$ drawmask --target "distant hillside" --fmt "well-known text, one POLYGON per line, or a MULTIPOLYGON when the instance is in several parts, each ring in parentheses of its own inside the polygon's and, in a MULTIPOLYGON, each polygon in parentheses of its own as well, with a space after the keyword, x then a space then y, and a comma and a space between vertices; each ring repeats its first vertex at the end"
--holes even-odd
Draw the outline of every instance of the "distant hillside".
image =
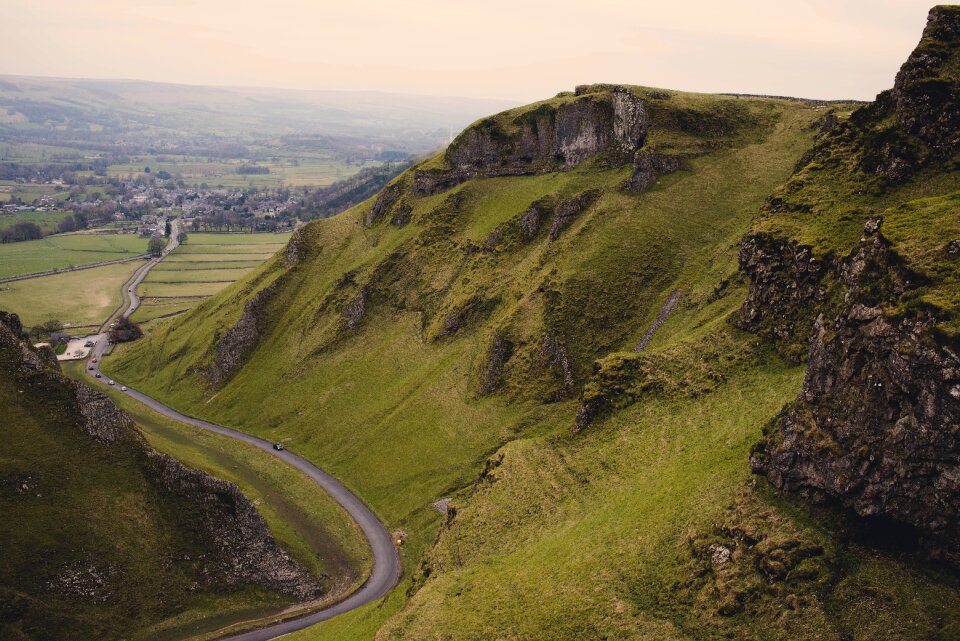
POLYGON ((236 148, 267 143, 288 150, 332 150, 348 155, 366 154, 369 158, 376 149, 417 153, 432 150, 446 142, 451 128, 457 130, 483 114, 508 106, 504 101, 420 96, 371 92, 304 91, 273 89, 207 87, 120 80, 93 80, 0 76, 0 142, 29 142, 91 150, 121 150, 127 153, 163 153, 237 157, 245 155, 236 148))
POLYGON ((321 625, 293 639, 415 639, 899 640, 960 638, 960 560, 955 533, 960 515, 960 403, 958 170, 960 8, 938 7, 892 89, 869 105, 697 94, 635 86, 591 85, 479 119, 440 153, 398 175, 376 196, 339 215, 300 227, 281 254, 188 314, 162 324, 106 362, 108 370, 190 413, 223 421, 267 438, 294 434, 303 454, 345 480, 404 539, 405 583, 381 608, 321 625))

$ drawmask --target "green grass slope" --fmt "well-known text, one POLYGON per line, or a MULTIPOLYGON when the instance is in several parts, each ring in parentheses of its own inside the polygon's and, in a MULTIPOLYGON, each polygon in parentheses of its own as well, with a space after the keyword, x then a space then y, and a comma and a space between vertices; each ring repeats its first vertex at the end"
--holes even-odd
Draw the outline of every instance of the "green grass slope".
MULTIPOLYGON (((940 628, 956 631, 957 590, 949 577, 932 576, 835 538, 822 523, 750 484, 747 454, 768 422, 798 393, 803 371, 728 322, 744 300, 745 283, 737 274, 737 245, 768 195, 787 180, 824 125, 825 110, 809 102, 696 95, 631 88, 650 108, 647 148, 680 160, 680 170, 662 175, 640 194, 622 188, 631 171, 603 152, 568 170, 468 180, 440 194, 416 195, 417 172, 441 172, 450 162, 443 154, 401 175, 385 192, 397 195, 381 222, 368 222, 373 201, 300 230, 287 251, 183 317, 158 323, 144 340, 124 347, 104 364, 109 372, 180 408, 272 439, 289 438, 291 447, 344 480, 394 529, 405 531, 406 582, 381 607, 367 608, 297 634, 297 639, 522 639, 878 638, 886 630, 908 639, 940 628), (256 307, 256 344, 223 385, 211 385, 209 373, 229 332, 256 307), (607 385, 621 385, 627 400, 580 434, 573 431, 577 397, 607 385), (640 355, 632 351, 675 290, 681 300, 640 355), (430 503, 448 497, 454 509, 441 518, 430 503)), ((518 123, 609 90, 600 86, 583 98, 569 94, 478 123, 512 136, 518 123)))
POLYGON ((161 492, 146 470, 145 449, 134 440, 104 445, 96 442, 77 425, 76 405, 67 382, 56 384, 46 374, 25 372, 19 365, 20 354, 4 347, 0 364, 0 401, 4 410, 0 473, 2 480, 0 534, 3 549, 0 574, 0 635, 6 639, 123 639, 155 622, 190 609, 223 612, 272 610, 287 603, 286 597, 258 588, 219 591, 203 585, 196 560, 211 552, 192 522, 197 510, 186 499, 161 492))

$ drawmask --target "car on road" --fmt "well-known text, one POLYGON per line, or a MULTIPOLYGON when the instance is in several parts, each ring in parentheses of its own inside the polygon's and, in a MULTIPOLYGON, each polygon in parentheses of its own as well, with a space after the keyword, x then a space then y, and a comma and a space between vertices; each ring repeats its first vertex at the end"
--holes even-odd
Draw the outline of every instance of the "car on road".
POLYGON ((108 380, 108 385, 112 385, 111 386, 115 385, 115 382, 112 380, 108 380))
POLYGON ((102 376, 100 372, 96 372, 95 375, 96 378, 101 378, 102 376))
POLYGON ((95 366, 91 365, 89 367, 88 365, 88 370, 92 371, 95 370, 95 366))
POLYGON ((125 386, 121 386, 121 391, 125 391, 124 392, 128 390, 129 389, 125 386))
POLYGON ((91 359, 92 364, 93 363, 97 363, 98 360, 97 357, 95 357, 91 359))
POLYGON ((273 449, 277 451, 281 451, 285 449, 282 443, 274 443, 273 445, 273 449))

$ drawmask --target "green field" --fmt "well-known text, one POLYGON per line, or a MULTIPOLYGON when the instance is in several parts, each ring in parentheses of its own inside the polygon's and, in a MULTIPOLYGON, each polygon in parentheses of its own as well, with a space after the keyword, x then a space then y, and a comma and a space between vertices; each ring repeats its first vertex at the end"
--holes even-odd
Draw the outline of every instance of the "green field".
POLYGON ((209 296, 215 294, 234 281, 212 282, 159 283, 149 280, 145 280, 138 289, 139 293, 144 299, 157 297, 161 298, 195 296, 209 296))
POLYGON ((290 234, 253 233, 249 234, 193 232, 188 234, 187 242, 181 245, 150 272, 139 288, 142 304, 132 317, 137 323, 183 312, 198 304, 206 297, 217 293, 246 274, 283 247, 290 234))
POLYGON ((293 187, 304 186, 324 186, 348 177, 373 163, 345 163, 329 154, 315 153, 304 153, 285 158, 274 158, 253 164, 270 169, 268 174, 240 174, 237 170, 239 166, 252 164, 242 160, 219 161, 208 159, 180 156, 142 156, 130 163, 109 165, 107 172, 109 176, 123 179, 143 174, 145 168, 149 166, 153 175, 160 171, 165 171, 189 185, 198 185, 205 183, 211 187, 241 187, 248 186, 274 188, 284 185, 293 187))
POLYGON ((249 268, 221 268, 199 269, 186 269, 182 270, 170 269, 160 270, 156 268, 151 271, 146 281, 152 283, 175 283, 198 282, 233 282, 249 272, 249 268))
POLYGON ((38 324, 51 319, 55 319, 71 326, 99 326, 121 303, 121 285, 143 264, 142 260, 123 263, 5 283, 0 283, 0 309, 17 312, 26 326, 38 324))
POLYGON ((24 222, 37 224, 46 235, 55 231, 58 225, 70 212, 60 211, 48 211, 46 212, 29 212, 7 213, 0 213, 0 231, 24 222))
POLYGON ((131 258, 146 253, 148 240, 133 234, 94 234, 77 233, 52 236, 38 240, 4 244, 0 244, 0 278, 40 272, 126 258, 131 258))
POLYGON ((69 192, 64 189, 51 184, 41 183, 18 183, 14 181, 4 180, 0 180, 0 203, 9 201, 14 195, 25 203, 33 203, 39 200, 42 196, 47 196, 48 200, 57 202, 66 200, 69 196, 69 192))
POLYGON ((191 241, 184 245, 182 249, 178 248, 178 252, 182 254, 237 254, 262 255, 270 255, 283 247, 284 243, 232 244, 197 244, 193 242, 191 236, 191 241))
POLYGON ((198 270, 205 271, 215 269, 248 269, 257 266, 263 262, 259 257, 243 260, 219 260, 215 257, 201 256, 197 259, 189 254, 179 254, 175 253, 169 255, 154 270, 159 271, 185 271, 198 270))
POLYGON ((173 263, 186 262, 198 264, 214 262, 221 263, 225 261, 254 263, 259 264, 272 255, 276 250, 268 252, 251 245, 252 251, 245 251, 243 246, 223 246, 223 250, 210 252, 194 251, 186 250, 182 252, 178 249, 163 261, 169 261, 173 263))

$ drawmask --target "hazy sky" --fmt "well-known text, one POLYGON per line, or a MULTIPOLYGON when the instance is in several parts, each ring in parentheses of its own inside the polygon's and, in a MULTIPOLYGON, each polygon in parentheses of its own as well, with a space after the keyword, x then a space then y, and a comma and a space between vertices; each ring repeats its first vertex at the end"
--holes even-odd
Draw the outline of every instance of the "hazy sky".
POLYGON ((310 89, 369 89, 427 94, 533 100, 588 82, 618 82, 699 91, 730 91, 826 98, 870 98, 892 85, 894 74, 919 38, 931 0, 685 0, 331 0, 0 0, 0 73, 95 78, 131 78, 193 84, 265 86, 310 89))

